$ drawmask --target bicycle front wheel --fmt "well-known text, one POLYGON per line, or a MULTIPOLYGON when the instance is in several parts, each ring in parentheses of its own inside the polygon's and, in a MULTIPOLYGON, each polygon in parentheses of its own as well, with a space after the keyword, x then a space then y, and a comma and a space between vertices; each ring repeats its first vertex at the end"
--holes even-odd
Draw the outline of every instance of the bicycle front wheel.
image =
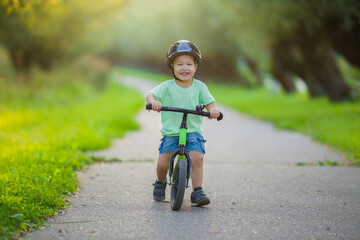
POLYGON ((174 210, 179 210, 182 204, 184 196, 186 185, 187 167, 185 159, 178 159, 173 175, 173 184, 171 188, 171 195, 170 199, 171 207, 174 210))

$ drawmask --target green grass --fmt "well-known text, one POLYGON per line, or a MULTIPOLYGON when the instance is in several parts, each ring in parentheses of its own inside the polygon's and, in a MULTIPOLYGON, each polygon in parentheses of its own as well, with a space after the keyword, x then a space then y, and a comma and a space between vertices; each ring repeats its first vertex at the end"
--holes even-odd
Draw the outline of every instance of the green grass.
MULTIPOLYGON (((219 102, 240 111, 271 122, 278 128, 294 130, 308 135, 318 141, 329 145, 333 147, 337 150, 345 153, 348 160, 349 164, 360 165, 360 101, 351 102, 331 103, 325 98, 311 99, 305 94, 297 94, 289 95, 282 93, 274 93, 265 89, 245 89, 235 86, 229 86, 211 83, 207 83, 210 91, 219 102)), ((130 74, 141 77, 148 78, 154 81, 160 82, 172 78, 165 75, 159 75, 155 73, 149 73, 134 69, 127 69, 121 68, 122 74, 130 74)))
POLYGON ((276 127, 286 129, 294 130, 308 135, 318 141, 331 145, 336 149, 345 153, 350 162, 359 166, 360 162, 360 101, 354 102, 330 103, 326 98, 310 99, 307 95, 301 94, 288 95, 281 93, 275 95, 264 89, 245 90, 237 87, 208 84, 209 88, 218 101, 226 105, 243 112, 274 123, 276 127))
POLYGON ((106 148, 114 137, 124 135, 125 131, 139 128, 133 119, 135 114, 143 104, 142 96, 131 90, 106 79, 108 70, 98 71, 88 67, 85 76, 79 70, 68 67, 58 69, 51 73, 34 72, 31 83, 18 82, 14 83, 8 79, 0 78, 0 221, 0 239, 5 239, 13 237, 25 230, 37 227, 47 217, 53 214, 66 204, 66 199, 77 190, 78 179, 75 171, 92 162, 91 157, 87 156, 84 151, 106 148))

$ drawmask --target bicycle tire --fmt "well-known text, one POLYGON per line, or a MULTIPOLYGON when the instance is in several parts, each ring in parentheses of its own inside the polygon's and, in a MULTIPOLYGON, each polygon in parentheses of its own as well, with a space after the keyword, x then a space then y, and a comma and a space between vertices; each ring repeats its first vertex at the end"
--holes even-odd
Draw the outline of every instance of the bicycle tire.
POLYGON ((187 167, 185 159, 178 159, 173 175, 173 183, 174 183, 171 188, 171 193, 170 202, 172 210, 179 210, 181 207, 184 197, 184 196, 186 185, 187 167))

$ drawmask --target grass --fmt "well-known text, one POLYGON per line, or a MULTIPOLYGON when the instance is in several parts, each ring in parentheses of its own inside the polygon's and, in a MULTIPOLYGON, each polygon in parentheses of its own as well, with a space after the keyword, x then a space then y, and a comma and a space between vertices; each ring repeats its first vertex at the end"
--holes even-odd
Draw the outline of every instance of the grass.
POLYGON ((301 94, 287 95, 283 93, 274 94, 267 90, 261 89, 245 90, 237 87, 223 86, 213 84, 209 84, 209 87, 218 101, 238 110, 271 122, 278 128, 294 130, 308 135, 317 141, 331 145, 336 149, 345 153, 351 164, 360 165, 360 101, 352 102, 330 103, 326 98, 310 99, 307 95, 301 94))
MULTIPOLYGON (((265 89, 245 89, 235 86, 229 86, 212 83, 207 83, 210 91, 219 102, 240 111, 271 122, 277 127, 283 129, 288 129, 300 132, 310 136, 317 141, 327 144, 333 147, 337 150, 345 153, 350 165, 351 164, 360 166, 360 101, 351 102, 331 103, 325 98, 310 99, 306 94, 299 94, 288 95, 284 93, 275 93, 265 89)), ((150 79, 157 82, 161 82, 172 78, 165 75, 145 72, 134 69, 127 69, 121 68, 120 71, 124 74, 129 74, 150 79)))
POLYGON ((78 183, 76 170, 81 169, 84 165, 93 161, 84 151, 106 148, 114 137, 124 135, 125 131, 139 128, 133 119, 135 114, 143 104, 143 99, 141 95, 129 89, 110 81, 107 73, 109 69, 97 69, 85 65, 83 71, 75 65, 58 68, 50 74, 37 71, 32 72, 32 81, 28 83, 5 78, 8 74, 1 72, 0 85, 0 229, 0 239, 5 239, 13 237, 22 232, 36 227, 66 204, 66 199, 77 190, 78 183))

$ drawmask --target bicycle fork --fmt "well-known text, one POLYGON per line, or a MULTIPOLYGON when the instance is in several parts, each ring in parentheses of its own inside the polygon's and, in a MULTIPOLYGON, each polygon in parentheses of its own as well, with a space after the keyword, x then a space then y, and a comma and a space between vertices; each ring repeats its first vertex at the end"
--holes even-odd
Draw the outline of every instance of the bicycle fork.
POLYGON ((189 154, 186 150, 186 139, 187 125, 186 121, 187 117, 187 113, 184 113, 183 118, 183 120, 180 127, 180 132, 178 149, 173 153, 170 159, 169 164, 169 176, 170 184, 173 184, 171 180, 171 178, 175 168, 174 163, 176 156, 178 156, 178 159, 185 159, 187 164, 187 175, 186 188, 189 187, 189 179, 191 175, 191 163, 192 165, 191 159, 189 154))
POLYGON ((184 159, 186 160, 187 168, 187 175, 186 188, 189 187, 190 187, 189 182, 189 181, 191 174, 191 159, 189 154, 185 150, 184 155, 180 155, 179 150, 175 151, 177 152, 174 152, 170 159, 169 166, 169 185, 173 185, 174 184, 172 181, 172 176, 174 172, 175 167, 174 164, 176 156, 178 156, 178 159, 184 159))

